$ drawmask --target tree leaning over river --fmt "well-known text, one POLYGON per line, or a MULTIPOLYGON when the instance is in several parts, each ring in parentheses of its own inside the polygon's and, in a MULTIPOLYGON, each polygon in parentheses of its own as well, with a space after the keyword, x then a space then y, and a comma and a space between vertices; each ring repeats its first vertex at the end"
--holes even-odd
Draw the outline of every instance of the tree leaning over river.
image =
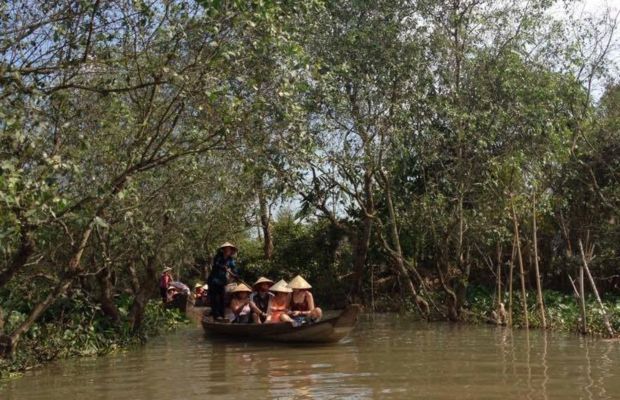
MULTIPOLYGON (((529 326, 545 326, 544 288, 571 294, 569 275, 577 276, 579 239, 596 253, 589 266, 603 297, 618 289, 620 184, 620 93, 614 56, 617 16, 611 12, 576 18, 569 3, 560 21, 550 12, 551 2, 431 1, 389 1, 229 2, 119 1, 82 3, 23 0, 3 4, 0 22, 0 273, 2 354, 11 355, 21 339, 45 335, 47 323, 68 324, 74 302, 86 303, 108 328, 139 334, 148 300, 155 296, 155 280, 163 265, 171 265, 185 279, 198 279, 209 256, 224 237, 241 242, 241 256, 249 276, 271 271, 276 278, 301 272, 315 281, 318 295, 335 304, 346 299, 368 302, 389 296, 429 317, 462 321, 473 289, 506 290, 512 265, 519 266, 521 314, 531 308, 527 292, 540 286, 529 326)), ((496 298, 512 298, 513 294, 496 293, 496 298)))

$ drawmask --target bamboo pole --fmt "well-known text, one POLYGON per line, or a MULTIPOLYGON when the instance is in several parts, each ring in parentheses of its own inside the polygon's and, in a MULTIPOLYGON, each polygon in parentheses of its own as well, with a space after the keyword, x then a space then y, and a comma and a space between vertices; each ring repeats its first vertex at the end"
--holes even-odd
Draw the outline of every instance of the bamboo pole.
POLYGON ((512 326, 513 318, 512 319, 513 313, 513 286, 514 264, 514 260, 516 256, 516 247, 515 240, 513 237, 512 251, 510 260, 509 271, 509 294, 508 314, 509 326, 513 327, 512 326))
POLYGON ((502 282, 501 275, 502 271, 501 267, 502 259, 502 246, 498 243, 496 248, 497 252, 497 256, 496 260, 497 264, 497 304, 498 308, 499 306, 502 302, 502 282))
POLYGON ((374 314, 375 311, 375 299, 374 280, 374 262, 371 266, 371 279, 370 283, 371 287, 371 307, 374 314))
POLYGON ((535 276, 536 280, 537 294, 537 301, 541 318, 541 324, 543 329, 547 329, 546 316, 542 288, 542 283, 540 273, 538 258, 537 233, 536 206, 536 197, 534 192, 533 196, 532 207, 533 231, 533 239, 534 261, 535 276))
POLYGON ((596 299, 602 312, 603 320, 608 333, 610 338, 614 337, 614 332, 612 328, 604 305, 601 299, 594 281, 589 269, 586 258, 581 240, 579 240, 579 245, 583 266, 587 275, 596 299))
POLYGON ((529 329, 529 320, 527 302, 525 282, 524 269, 523 260, 520 243, 519 228, 518 222, 514 205, 514 201, 511 202, 512 214, 516 246, 520 272, 521 293, 522 297, 522 303, 524 319, 525 327, 527 329, 529 329))
POLYGON ((580 328, 582 334, 587 334, 588 332, 586 313, 585 299, 584 276, 584 268, 582 263, 579 272, 579 296, 580 300, 581 320, 581 330, 580 328))
POLYGON ((587 334, 587 323, 585 315, 585 302, 584 297, 582 294, 584 290, 583 287, 583 267, 581 267, 580 270, 579 282, 580 288, 578 289, 574 279, 573 279, 569 273, 568 277, 570 282, 572 286, 574 292, 574 296, 577 302, 580 309, 581 324, 579 328, 580 333, 587 334))

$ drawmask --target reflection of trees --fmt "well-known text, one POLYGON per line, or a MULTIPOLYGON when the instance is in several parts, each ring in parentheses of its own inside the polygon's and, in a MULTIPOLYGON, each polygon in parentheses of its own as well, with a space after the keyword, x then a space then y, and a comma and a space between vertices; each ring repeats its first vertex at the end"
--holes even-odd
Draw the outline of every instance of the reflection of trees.
POLYGON ((215 340, 212 344, 212 351, 209 357, 208 364, 208 379, 209 383, 206 387, 205 393, 211 395, 222 395, 231 393, 231 386, 235 384, 235 382, 230 380, 234 377, 233 376, 229 376, 227 359, 227 348, 226 344, 215 340))

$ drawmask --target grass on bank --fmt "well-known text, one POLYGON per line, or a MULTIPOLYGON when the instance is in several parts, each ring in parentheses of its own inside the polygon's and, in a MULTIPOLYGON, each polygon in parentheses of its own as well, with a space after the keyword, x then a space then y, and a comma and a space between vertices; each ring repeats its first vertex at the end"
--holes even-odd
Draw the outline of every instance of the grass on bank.
MULTIPOLYGON (((54 360, 74 357, 97 356, 107 354, 146 342, 149 338, 173 330, 188 321, 178 310, 165 309, 158 300, 151 300, 146 307, 144 318, 141 328, 135 332, 130 329, 128 318, 130 303, 129 297, 122 297, 116 300, 121 317, 121 323, 115 326, 103 314, 98 306, 90 302, 87 297, 79 293, 73 293, 72 299, 65 298, 46 313, 44 317, 25 334, 12 358, 8 359, 0 359, 0 380, 18 376, 24 371, 54 360)), ((28 304, 13 304, 11 309, 8 304, 1 304, 7 315, 4 331, 9 333, 27 317, 28 304)))
MULTIPOLYGON (((554 331, 573 332, 579 332, 580 320, 580 308, 574 297, 557 291, 545 290, 543 295, 546 311, 547 328, 554 331)), ((496 299, 492 290, 479 286, 470 286, 467 292, 466 299, 461 315, 462 321, 468 323, 488 323, 491 318, 491 313, 496 309, 496 299)), ((603 321, 603 313, 593 295, 586 297, 586 317, 589 333, 596 336, 605 336, 607 332, 603 321)), ((393 295, 380 295, 375 298, 375 311, 403 311, 415 314, 420 314, 412 301, 399 304, 393 295)), ((616 334, 620 334, 620 296, 608 295, 602 298, 610 323, 616 334)), ((538 307, 536 303, 536 292, 527 292, 528 319, 530 328, 536 329, 541 328, 541 320, 538 307)), ((513 327, 522 329, 525 325, 520 293, 513 293, 513 327)), ((431 296, 434 303, 440 307, 445 298, 441 292, 433 292, 431 296)), ((431 320, 445 321, 445 317, 432 310, 431 320)), ((501 297, 508 311, 508 293, 504 293, 501 297)))

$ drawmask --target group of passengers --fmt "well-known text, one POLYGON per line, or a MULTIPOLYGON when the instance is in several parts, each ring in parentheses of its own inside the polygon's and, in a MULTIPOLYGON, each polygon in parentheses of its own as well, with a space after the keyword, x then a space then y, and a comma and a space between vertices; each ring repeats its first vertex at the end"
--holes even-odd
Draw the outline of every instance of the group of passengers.
POLYGON ((290 323, 296 325, 300 325, 318 321, 322 316, 322 310, 315 306, 313 295, 310 291, 311 285, 301 276, 296 277, 288 283, 283 280, 275 282, 265 277, 261 277, 250 287, 244 283, 228 284, 229 280, 239 281, 239 273, 234 260, 234 256, 237 250, 235 246, 228 242, 222 245, 214 258, 212 269, 208 279, 209 297, 211 308, 211 315, 215 321, 238 323, 290 323), (226 301, 230 294, 230 302, 226 301))
POLYGON ((190 290, 188 286, 183 283, 179 281, 175 281, 172 275, 172 268, 166 267, 162 272, 159 282, 160 295, 164 304, 169 304, 174 302, 180 296, 187 298, 190 294, 190 290))
MULTIPOLYGON (((196 283, 192 297, 195 306, 211 306, 211 317, 216 321, 236 323, 290 323, 297 326, 315 322, 322 318, 322 310, 315 306, 314 298, 310 291, 311 285, 302 277, 298 275, 288 283, 283 280, 275 282, 265 277, 260 277, 251 287, 240 280, 239 272, 234 259, 237 249, 233 244, 227 242, 220 246, 213 260, 212 268, 207 280, 207 284, 196 283)), ((164 304, 172 304, 177 296, 182 295, 186 297, 190 295, 189 289, 185 284, 175 281, 171 274, 171 268, 165 268, 160 279, 160 290, 164 304)))
POLYGON ((310 291, 311 287, 305 279, 298 275, 288 283, 283 280, 275 282, 265 277, 260 277, 251 288, 243 283, 238 284, 231 290, 232 296, 227 314, 224 319, 234 323, 290 323, 297 326, 318 321, 322 316, 322 310, 315 306, 313 295, 310 291))

